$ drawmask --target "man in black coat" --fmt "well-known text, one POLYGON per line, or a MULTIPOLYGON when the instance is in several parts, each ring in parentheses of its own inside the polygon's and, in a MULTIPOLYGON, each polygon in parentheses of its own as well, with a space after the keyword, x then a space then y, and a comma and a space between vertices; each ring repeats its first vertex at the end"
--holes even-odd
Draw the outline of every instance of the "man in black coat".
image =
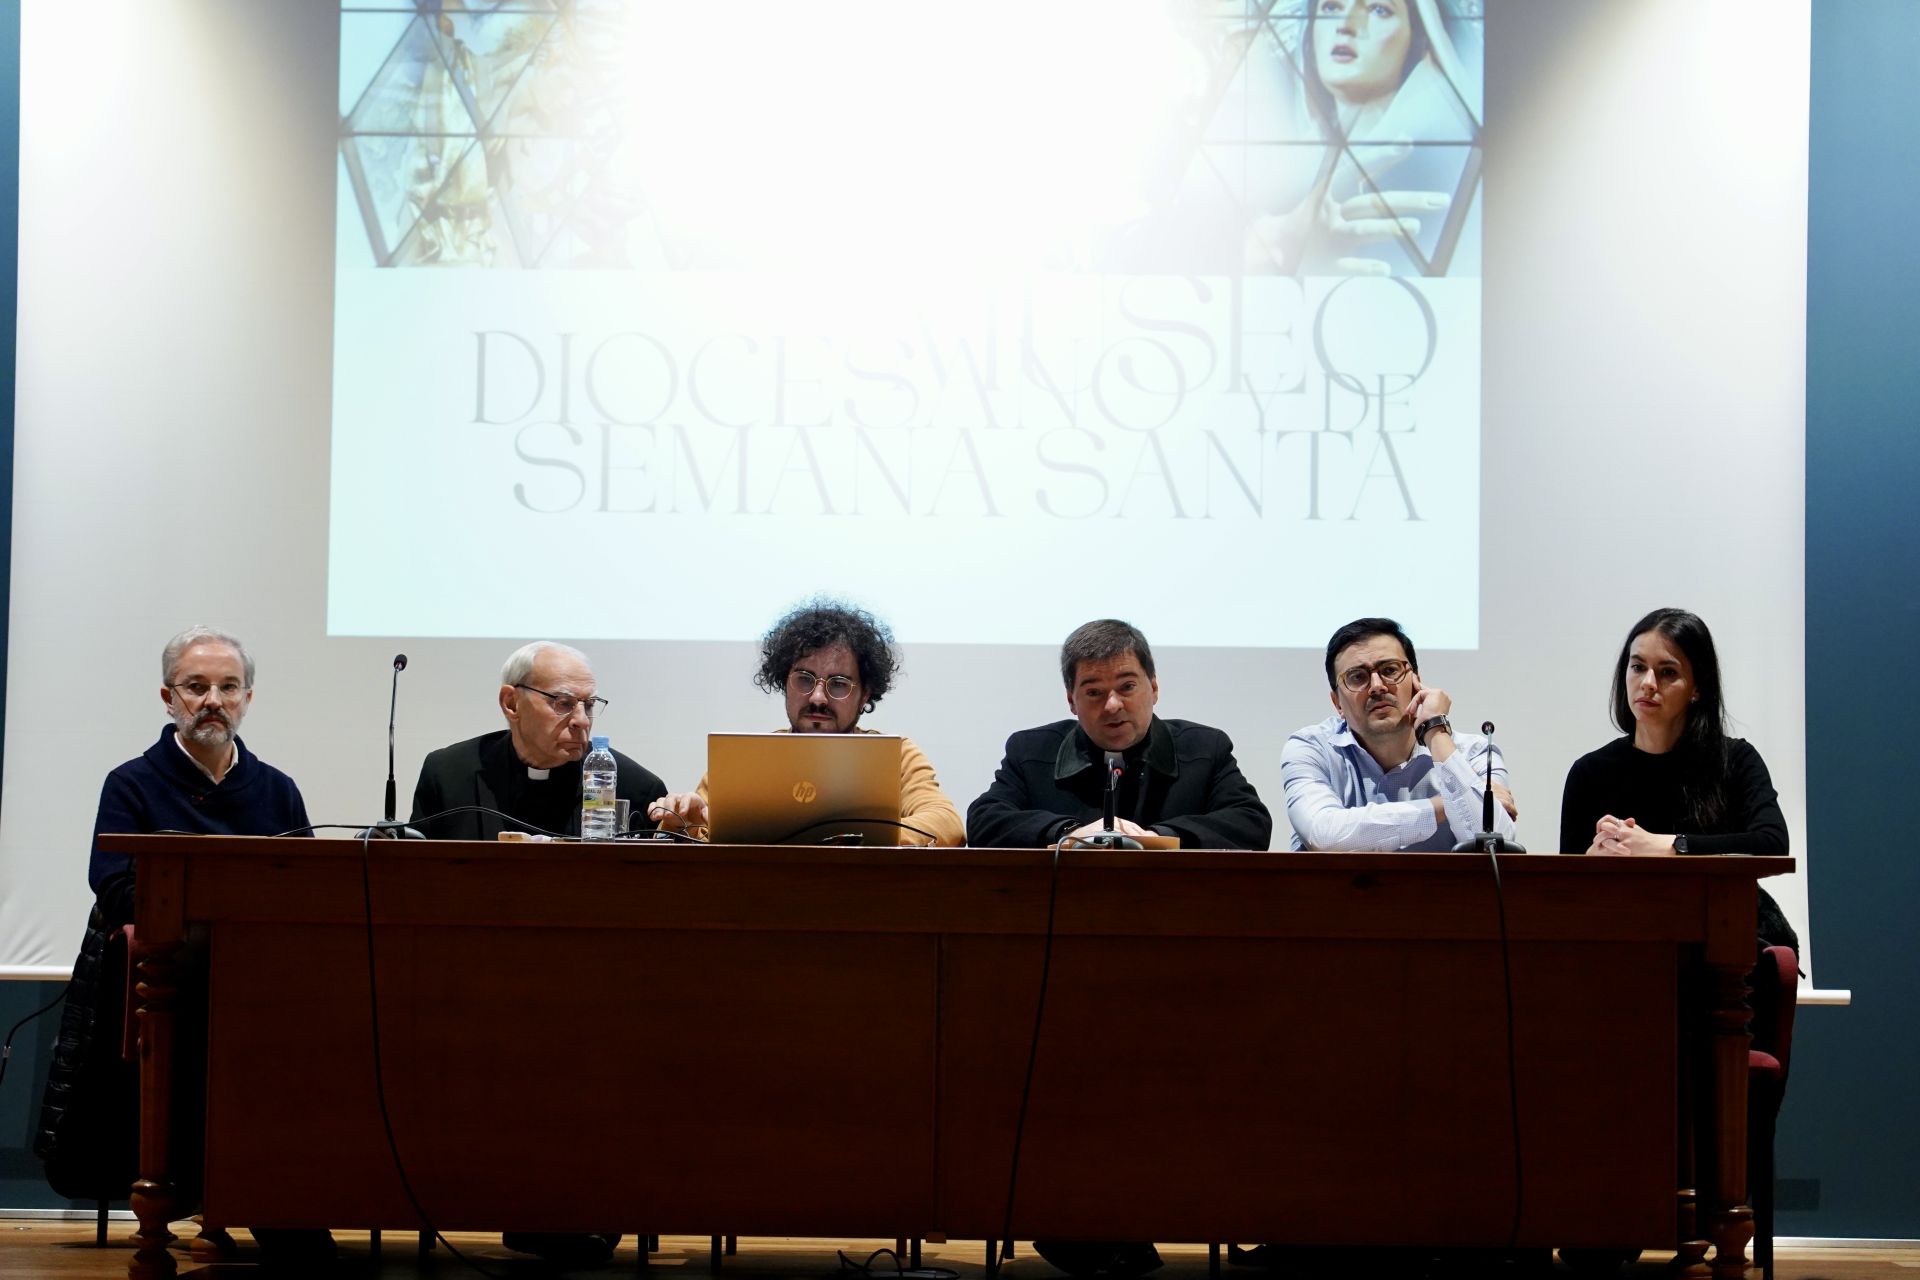
MULTIPOLYGON (((1103 620, 1086 623, 1069 635, 1061 651, 1061 672, 1074 718, 1012 734, 992 785, 969 808, 966 825, 972 846, 1034 848, 1102 832, 1109 760, 1116 755, 1125 769, 1115 795, 1116 830, 1135 839, 1153 835, 1178 837, 1182 847, 1266 850, 1272 834, 1272 816, 1237 767, 1228 735, 1207 726, 1154 716, 1159 691, 1151 650, 1144 635, 1125 621, 1103 620)), ((1035 1252, 1073 1276, 1138 1277, 1162 1265, 1154 1245, 1143 1242, 1035 1240, 1035 1252)))
MULTIPOLYGON (((582 766, 597 713, 605 706, 588 659, 576 649, 550 641, 535 641, 515 651, 503 665, 498 701, 508 728, 435 750, 424 760, 414 795, 410 823, 428 838, 493 840, 503 829, 579 835, 582 766)), ((619 1233, 562 1233, 506 1232, 502 1240, 508 1249, 533 1254, 564 1266, 597 1264, 610 1258, 620 1239, 619 1233)), ((629 800, 633 823, 645 826, 648 807, 667 791, 660 778, 616 750, 616 797, 629 800)))
POLYGON ((1062 646, 1061 669, 1073 718, 1013 734, 990 789, 971 804, 967 817, 968 841, 977 847, 1046 847, 1068 836, 1086 837, 1102 830, 1108 754, 1117 753, 1125 764, 1115 803, 1118 831, 1131 836, 1174 836, 1187 848, 1267 850, 1272 832, 1272 816, 1234 761, 1231 739, 1218 729, 1182 720, 1164 720, 1153 714, 1159 691, 1147 638, 1126 622, 1102 619, 1077 628, 1062 646))
MULTIPOLYGON (((535 641, 514 652, 503 666, 498 701, 508 727, 431 752, 423 762, 413 799, 410 823, 429 838, 494 840, 503 829, 579 835, 582 765, 597 712, 605 705, 586 657, 574 648, 548 641, 535 641)), ((648 807, 667 791, 660 778, 617 750, 616 797, 629 800, 635 825, 645 826, 648 807)))

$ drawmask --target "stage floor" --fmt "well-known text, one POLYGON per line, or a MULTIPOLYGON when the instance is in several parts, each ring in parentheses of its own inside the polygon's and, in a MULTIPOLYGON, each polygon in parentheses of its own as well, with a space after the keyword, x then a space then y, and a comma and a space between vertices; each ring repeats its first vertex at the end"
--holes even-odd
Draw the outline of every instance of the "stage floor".
MULTIPOLYGON (((708 1237, 666 1236, 649 1269, 685 1277, 734 1276, 744 1280, 824 1280, 841 1275, 841 1254, 856 1264, 893 1243, 886 1240, 829 1241, 768 1237, 743 1238, 717 1274, 711 1269, 708 1237)), ((132 1249, 133 1222, 112 1221, 106 1247, 95 1247, 92 1223, 0 1219, 0 1280, 123 1280, 132 1249)), ((1920 1268, 1920 1247, 1893 1250, 1790 1248, 1777 1251, 1776 1280, 1911 1280, 1920 1268)), ((366 1232, 336 1232, 341 1257, 333 1275, 382 1280, 433 1276, 438 1280, 481 1274, 449 1257, 444 1247, 429 1259, 419 1257, 413 1236, 385 1235, 382 1259, 375 1265, 366 1232)), ((1226 1280, 1416 1280, 1429 1270, 1356 1253, 1350 1261, 1331 1259, 1281 1271, 1223 1266, 1226 1280)), ((522 1280, 558 1274, 544 1263, 504 1251, 497 1236, 455 1233, 451 1242, 488 1274, 522 1280)), ((984 1244, 978 1240, 923 1245, 922 1266, 946 1268, 965 1280, 984 1276, 984 1244)), ((207 1267, 181 1256, 181 1275, 226 1280, 267 1277, 251 1238, 242 1233, 235 1261, 207 1267)), ((1207 1280, 1207 1250, 1199 1246, 1164 1246, 1158 1280, 1207 1280)), ((1056 1280, 1061 1275, 1021 1243, 1003 1270, 1008 1280, 1056 1280)), ((567 1274, 608 1276, 638 1272, 636 1238, 627 1235, 611 1263, 567 1274)), ((1668 1255, 1651 1253, 1619 1273, 1621 1280, 1666 1280, 1668 1255)), ((1448 1274, 1458 1280, 1478 1280, 1482 1276, 1527 1280, 1523 1270, 1497 1265, 1461 1267, 1448 1274)), ((1556 1261, 1554 1275, 1572 1277, 1572 1271, 1556 1261)), ((175 1224, 184 1237, 193 1234, 192 1224, 175 1224)), ((877 1271, 890 1265, 884 1254, 873 1263, 877 1271)))

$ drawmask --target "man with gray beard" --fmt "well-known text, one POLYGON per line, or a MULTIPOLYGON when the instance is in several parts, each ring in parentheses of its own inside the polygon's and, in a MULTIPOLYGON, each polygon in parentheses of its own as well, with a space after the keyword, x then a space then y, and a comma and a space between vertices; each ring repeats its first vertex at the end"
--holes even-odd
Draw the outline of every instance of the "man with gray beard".
MULTIPOLYGON (((97 810, 89 873, 97 907, 88 942, 134 921, 135 871, 133 858, 100 850, 100 835, 169 832, 211 835, 311 834, 302 796, 290 777, 258 759, 236 735, 253 697, 255 663, 237 637, 198 625, 175 635, 163 649, 161 697, 170 719, 152 747, 108 774, 97 810)), ((71 1007, 61 1038, 76 1037, 84 1046, 72 1051, 88 1062, 64 1067, 58 1058, 49 1076, 48 1105, 42 1127, 60 1122, 53 1112, 70 1104, 92 1108, 102 1143, 131 1150, 137 1111, 130 1096, 117 1096, 122 1085, 131 1094, 135 1080, 122 1077, 117 1048, 120 1008, 118 988, 101 994, 111 1006, 105 1019, 71 1007), (96 1071, 103 1055, 107 1061, 105 1078, 76 1081, 82 1088, 72 1099, 60 1088, 69 1073, 96 1071)), ((335 1256, 335 1245, 326 1229, 253 1228, 268 1267, 291 1269, 328 1266, 335 1256)), ((84 948, 75 975, 89 959, 84 948)))
POLYGON ((103 852, 98 845, 102 834, 144 834, 164 831, 227 835, 306 834, 309 821, 300 792, 290 777, 258 759, 236 735, 253 698, 254 662, 238 639, 209 627, 193 627, 172 638, 163 650, 161 698, 171 720, 144 754, 113 769, 104 783, 95 824, 89 879, 107 927, 116 929, 134 916, 134 865, 130 856, 103 852))

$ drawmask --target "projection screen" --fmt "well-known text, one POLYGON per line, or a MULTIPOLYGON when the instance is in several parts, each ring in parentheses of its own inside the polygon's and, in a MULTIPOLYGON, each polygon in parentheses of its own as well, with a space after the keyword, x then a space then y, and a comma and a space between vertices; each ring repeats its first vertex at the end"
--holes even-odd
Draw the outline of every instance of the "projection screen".
MULTIPOLYGON (((1611 739, 1608 676, 1628 623, 1656 605, 1692 607, 1715 628, 1734 725, 1769 764, 1800 859, 1805 849, 1803 574, 1807 6, 1797 2, 1726 43, 1710 7, 1628 3, 1399 3, 1445 36, 1402 51, 1390 96, 1313 90, 1368 69, 1359 31, 1309 44, 1300 3, 728 6, 603 4, 344 7, 297 0, 24 6, 14 529, 0 844, 0 976, 60 976, 71 963, 89 905, 85 858, 102 777, 156 740, 160 646, 182 626, 211 622, 244 636, 260 666, 245 742, 298 781, 317 822, 363 823, 380 815, 392 656, 405 652, 395 749, 402 808, 427 751, 496 728, 500 662, 525 639, 573 641, 593 657, 613 744, 682 789, 703 772, 708 731, 774 729, 782 709, 751 684, 760 631, 812 592, 840 592, 896 626, 903 678, 861 724, 914 737, 961 809, 988 785, 1009 733, 1068 714, 1055 659, 1067 629, 1094 616, 1129 617, 1155 642, 1161 714, 1221 726, 1287 839, 1278 759, 1288 733, 1330 713, 1321 649, 1335 625, 1365 613, 1399 617, 1462 724, 1496 721, 1529 846, 1550 849, 1569 763, 1611 739)), ((1805 873, 1770 885, 1806 938, 1805 873)))
MULTIPOLYGON (((1134 620, 1163 644, 1310 647, 1371 601, 1344 566, 1392 555, 1409 535, 1469 567, 1478 542, 1482 17, 1476 4, 1282 6, 1138 0, 1033 4, 770 6, 743 20, 728 7, 510 4, 435 13, 346 0, 342 16, 328 624, 335 635, 508 636, 545 628, 583 637, 749 639, 765 626, 765 602, 741 593, 673 612, 605 580, 630 559, 695 544, 711 576, 811 581, 844 593, 886 577, 890 619, 903 641, 1048 644, 1080 621, 1081 603, 1054 589, 1062 565, 1092 556, 1208 594, 1234 590, 1247 559, 1290 563, 1290 587, 1209 617, 1170 599, 1142 602, 1134 620), (553 548, 573 548, 564 590, 517 607, 486 590, 502 572, 548 573, 553 548), (1026 607, 952 614, 949 583, 992 579, 1026 607), (433 544, 436 572, 422 578, 393 547, 433 544), (942 573, 914 573, 935 546, 942 573)), ((1472 568, 1399 593, 1401 620, 1437 647, 1477 646, 1477 592, 1472 568)))

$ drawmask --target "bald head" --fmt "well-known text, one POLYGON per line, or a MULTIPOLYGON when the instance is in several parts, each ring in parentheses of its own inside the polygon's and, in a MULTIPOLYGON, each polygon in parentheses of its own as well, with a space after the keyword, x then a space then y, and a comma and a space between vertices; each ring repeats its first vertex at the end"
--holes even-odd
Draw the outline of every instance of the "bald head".
POLYGON ((597 686, 590 663, 578 649, 548 641, 536 641, 515 651, 503 665, 499 701, 516 754, 524 763, 537 768, 554 768, 583 758, 590 738, 597 686))

